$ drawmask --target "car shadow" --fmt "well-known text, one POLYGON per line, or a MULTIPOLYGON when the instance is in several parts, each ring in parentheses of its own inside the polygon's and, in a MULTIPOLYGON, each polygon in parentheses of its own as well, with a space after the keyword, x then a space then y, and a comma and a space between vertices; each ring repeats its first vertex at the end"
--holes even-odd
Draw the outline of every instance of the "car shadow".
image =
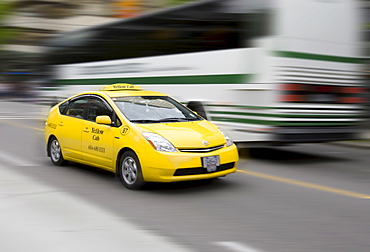
POLYGON ((249 158, 271 162, 286 163, 299 164, 332 162, 345 161, 351 161, 349 159, 322 154, 315 154, 305 153, 297 151, 278 148, 273 148, 267 147, 265 148, 260 148, 240 149, 239 152, 241 158, 249 158))
MULTIPOLYGON (((151 191, 164 192, 176 191, 177 193, 181 192, 186 193, 197 191, 216 190, 233 189, 233 187, 238 187, 238 183, 234 183, 235 181, 231 180, 232 174, 227 176, 213 179, 195 180, 175 182, 165 182, 161 183, 151 182, 146 183, 144 187, 137 191, 147 192, 151 191)), ((125 188, 125 187, 115 173, 99 168, 78 163, 70 162, 66 165, 61 167, 55 167, 57 168, 61 168, 69 170, 76 175, 87 176, 92 177, 95 179, 107 181, 111 182, 115 182, 124 189, 129 190, 125 188)))
POLYGON ((176 191, 177 193, 182 192, 187 193, 193 191, 200 191, 220 189, 225 190, 223 189, 230 188, 236 186, 236 184, 232 183, 231 180, 227 180, 226 178, 217 178, 213 179, 197 180, 166 183, 154 183, 152 182, 147 184, 142 190, 145 191, 176 191))

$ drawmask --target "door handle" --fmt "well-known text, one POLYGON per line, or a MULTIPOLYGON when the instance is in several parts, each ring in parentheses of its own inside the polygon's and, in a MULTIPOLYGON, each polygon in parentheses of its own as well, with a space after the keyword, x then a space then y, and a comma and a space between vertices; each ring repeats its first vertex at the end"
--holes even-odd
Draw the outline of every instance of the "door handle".
POLYGON ((59 126, 63 126, 64 125, 62 121, 61 123, 60 121, 59 126))
POLYGON ((87 133, 89 132, 89 128, 84 128, 83 131, 87 133))

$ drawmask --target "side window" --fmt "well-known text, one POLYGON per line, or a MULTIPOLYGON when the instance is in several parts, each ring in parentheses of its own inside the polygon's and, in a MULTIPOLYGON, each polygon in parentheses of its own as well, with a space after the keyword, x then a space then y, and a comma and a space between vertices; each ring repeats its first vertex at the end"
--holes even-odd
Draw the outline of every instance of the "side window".
POLYGON ((116 116, 115 122, 114 123, 116 127, 120 127, 122 124, 122 123, 118 117, 116 116))
POLYGON ((84 97, 82 98, 76 99, 69 102, 68 107, 65 111, 66 111, 65 115, 66 115, 78 118, 84 119, 84 115, 85 109, 87 105, 88 99, 88 97, 84 97))
POLYGON ((93 98, 90 99, 89 109, 88 111, 87 118, 88 120, 95 121, 96 117, 102 115, 106 115, 112 118, 113 111, 112 110, 104 101, 98 98, 93 97, 93 98))
POLYGON ((70 101, 67 101, 59 105, 59 111, 62 115, 66 115, 67 109, 69 102, 70 101))

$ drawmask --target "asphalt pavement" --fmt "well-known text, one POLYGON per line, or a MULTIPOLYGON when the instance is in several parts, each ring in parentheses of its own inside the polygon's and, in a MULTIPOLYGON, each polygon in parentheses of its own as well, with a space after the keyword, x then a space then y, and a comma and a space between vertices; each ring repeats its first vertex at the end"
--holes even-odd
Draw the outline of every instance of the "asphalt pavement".
POLYGON ((367 149, 353 148, 339 145, 353 145, 359 142, 365 146, 369 139, 365 133, 359 141, 347 141, 330 144, 309 144, 242 150, 237 172, 227 177, 201 183, 153 184, 145 190, 133 191, 125 189, 115 178, 114 174, 89 167, 72 163, 63 167, 55 167, 46 155, 43 139, 43 116, 40 107, 30 103, 0 103, 0 160, 1 194, 0 217, 3 227, 0 231, 1 238, 0 251, 48 250, 53 252, 66 251, 183 251, 206 252, 235 252, 239 251, 258 252, 368 252, 370 245, 368 237, 370 224, 369 208, 370 158, 367 149))

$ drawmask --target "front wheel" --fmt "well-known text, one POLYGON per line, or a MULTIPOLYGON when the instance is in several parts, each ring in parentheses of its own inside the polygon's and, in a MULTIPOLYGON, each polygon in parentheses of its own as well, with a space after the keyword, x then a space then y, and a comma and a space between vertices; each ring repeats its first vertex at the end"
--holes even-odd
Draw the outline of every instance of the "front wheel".
POLYGON ((63 157, 60 145, 58 140, 54 137, 51 137, 53 138, 49 141, 48 148, 48 152, 50 156, 52 163, 57 166, 61 166, 66 164, 67 162, 63 157))
POLYGON ((136 154, 132 151, 127 151, 121 156, 120 160, 119 167, 118 166, 120 178, 125 187, 129 189, 140 189, 146 184, 142 176, 141 166, 138 158, 136 154))

